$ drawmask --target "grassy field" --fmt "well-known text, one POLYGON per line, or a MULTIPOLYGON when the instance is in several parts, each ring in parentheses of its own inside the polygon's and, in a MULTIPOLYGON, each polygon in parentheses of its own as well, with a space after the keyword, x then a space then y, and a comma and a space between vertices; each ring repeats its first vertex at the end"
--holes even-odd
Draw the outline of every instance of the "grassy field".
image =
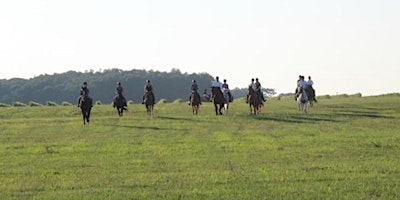
POLYGON ((80 111, 74 106, 0 108, 0 199, 227 199, 400 199, 400 96, 394 94, 375 97, 339 96, 320 98, 319 103, 310 109, 308 114, 300 114, 293 98, 270 99, 260 115, 250 117, 248 105, 241 100, 234 101, 227 116, 215 116, 212 105, 204 102, 198 115, 192 115, 190 107, 185 103, 166 103, 156 105, 154 118, 146 116, 144 106, 139 104, 131 105, 125 116, 120 118, 110 105, 94 106, 91 125, 83 126, 80 111))

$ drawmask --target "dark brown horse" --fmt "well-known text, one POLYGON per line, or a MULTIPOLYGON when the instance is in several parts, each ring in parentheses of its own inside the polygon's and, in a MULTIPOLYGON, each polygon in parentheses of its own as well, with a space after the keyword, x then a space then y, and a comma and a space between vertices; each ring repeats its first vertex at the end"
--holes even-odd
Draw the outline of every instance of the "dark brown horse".
POLYGON ((249 95, 247 101, 249 103, 250 109, 250 113, 256 115, 260 113, 261 109, 262 105, 263 107, 262 99, 256 91, 250 86, 249 85, 248 92, 249 90, 249 95))
POLYGON ((145 95, 144 102, 146 109, 147 113, 149 116, 153 116, 153 111, 155 103, 154 95, 153 92, 147 92, 145 95))
POLYGON ((124 100, 123 96, 119 95, 118 95, 114 97, 113 107, 115 107, 116 108, 119 116, 123 116, 123 111, 128 109, 126 107, 126 102, 124 100))
POLYGON ((83 100, 80 96, 79 101, 79 106, 83 115, 83 121, 84 125, 88 124, 90 122, 90 118, 91 110, 93 106, 93 102, 92 98, 88 97, 85 97, 83 100))
POLYGON ((190 105, 192 106, 192 110, 193 114, 198 114, 201 102, 201 98, 199 94, 196 92, 192 92, 190 100, 190 105))
POLYGON ((216 115, 223 115, 222 110, 224 108, 225 100, 224 96, 220 88, 216 87, 212 87, 212 100, 214 104, 216 115))

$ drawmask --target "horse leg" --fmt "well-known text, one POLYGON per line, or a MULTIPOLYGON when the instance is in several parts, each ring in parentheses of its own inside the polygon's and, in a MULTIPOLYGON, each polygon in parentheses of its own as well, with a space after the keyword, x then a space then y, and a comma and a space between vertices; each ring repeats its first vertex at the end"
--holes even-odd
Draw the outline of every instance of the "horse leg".
POLYGON ((84 126, 86 123, 86 114, 84 110, 82 110, 83 122, 84 126))
POLYGON ((91 108, 89 108, 87 112, 86 118, 86 122, 89 123, 90 121, 91 108))
POLYGON ((228 113, 228 110, 229 104, 225 103, 224 106, 225 115, 229 114, 228 113))

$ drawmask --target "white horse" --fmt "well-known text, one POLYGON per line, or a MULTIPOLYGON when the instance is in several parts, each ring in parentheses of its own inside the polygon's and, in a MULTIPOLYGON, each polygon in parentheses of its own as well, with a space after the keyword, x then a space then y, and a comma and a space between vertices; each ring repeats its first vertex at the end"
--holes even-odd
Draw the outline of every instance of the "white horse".
POLYGON ((228 114, 228 111, 230 99, 228 92, 229 94, 229 89, 222 88, 224 89, 222 89, 224 100, 225 98, 224 105, 224 113, 225 115, 228 114))
POLYGON ((308 107, 308 103, 307 105, 308 99, 305 89, 299 87, 298 89, 297 100, 299 108, 299 110, 303 113, 307 113, 308 107))

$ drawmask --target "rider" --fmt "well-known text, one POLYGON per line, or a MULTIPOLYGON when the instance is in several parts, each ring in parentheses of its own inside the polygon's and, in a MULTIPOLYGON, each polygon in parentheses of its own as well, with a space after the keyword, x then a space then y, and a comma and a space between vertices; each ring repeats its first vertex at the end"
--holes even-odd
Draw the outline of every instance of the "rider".
POLYGON ((266 101, 262 92, 262 89, 261 84, 258 79, 259 78, 254 79, 256 80, 255 85, 256 89, 255 90, 259 96, 259 98, 260 96, 263 102, 264 102, 266 101))
POLYGON ((311 76, 308 76, 307 86, 311 89, 314 97, 313 99, 316 103, 317 101, 315 97, 315 89, 313 87, 314 82, 311 80, 311 76))
POLYGON ((224 95, 225 100, 229 102, 232 102, 232 97, 229 87, 228 83, 227 85, 227 81, 225 78, 223 81, 222 87, 221 85, 222 91, 224 95))
POLYGON ((117 96, 114 98, 114 102, 116 102, 117 98, 118 97, 122 98, 124 109, 127 110, 125 107, 127 107, 127 103, 125 98, 123 94, 123 88, 121 84, 121 82, 117 82, 116 93, 117 96))
POLYGON ((85 81, 81 87, 80 91, 80 95, 78 101, 78 107, 80 107, 81 103, 85 101, 85 100, 89 98, 89 90, 87 86, 87 82, 85 81))
MULTIPOLYGON (((254 77, 253 79, 252 77, 251 82, 248 87, 250 88, 251 87, 255 92, 256 90, 256 84, 254 82, 254 77)), ((246 97, 246 103, 248 103, 248 98, 249 100, 250 93, 248 93, 246 97)))
POLYGON ((297 82, 296 92, 295 99, 296 101, 299 94, 301 91, 298 90, 301 89, 305 89, 307 85, 307 83, 304 79, 306 78, 302 75, 299 75, 299 80, 297 82))
POLYGON ((146 103, 144 102, 146 94, 147 95, 151 95, 153 98, 153 104, 155 104, 155 100, 154 96, 153 89, 152 85, 150 84, 150 80, 146 80, 146 85, 144 86, 144 90, 145 94, 143 95, 143 99, 142 104, 146 103))
POLYGON ((214 96, 216 91, 217 92, 219 90, 221 90, 222 83, 219 81, 219 77, 217 75, 215 79, 212 83, 211 87, 212 89, 211 88, 212 95, 212 99, 214 96))
POLYGON ((189 106, 191 101, 192 95, 192 94, 196 95, 200 95, 198 93, 198 86, 196 82, 196 80, 192 80, 191 91, 191 95, 189 97, 189 104, 188 102, 189 106))

